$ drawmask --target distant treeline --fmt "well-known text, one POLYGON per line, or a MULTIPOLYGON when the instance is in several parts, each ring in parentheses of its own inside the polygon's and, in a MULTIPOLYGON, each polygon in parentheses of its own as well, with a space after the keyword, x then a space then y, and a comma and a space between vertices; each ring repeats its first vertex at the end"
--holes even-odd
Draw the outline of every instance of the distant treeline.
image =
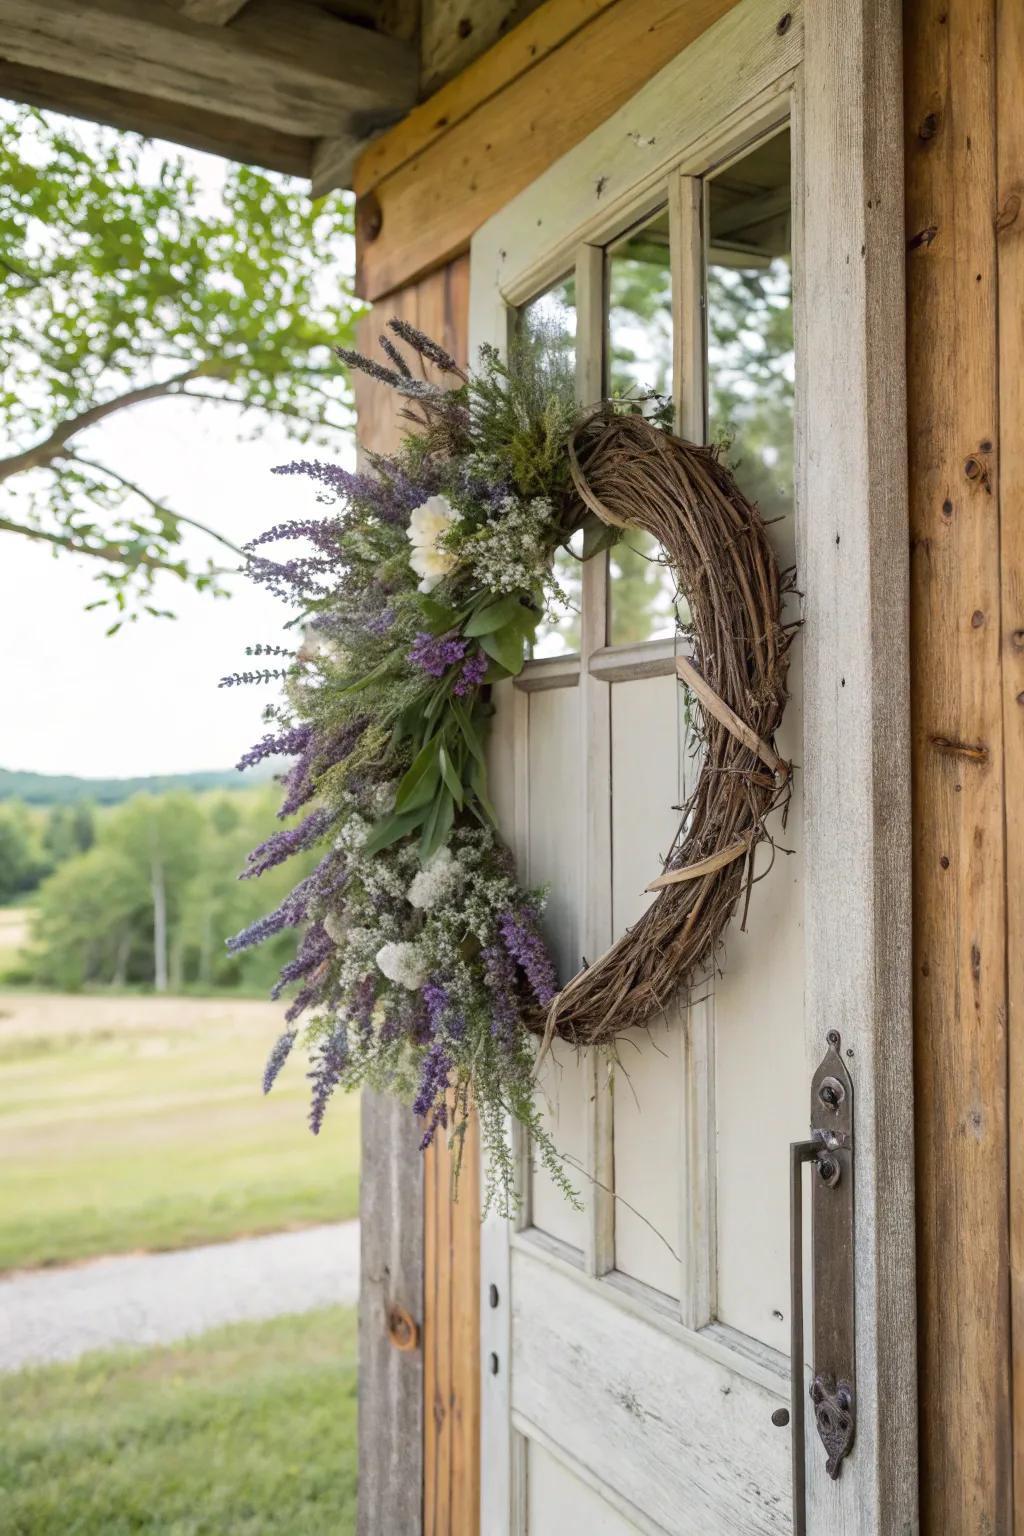
POLYGON ((85 778, 68 775, 52 775, 0 769, 0 801, 14 800, 37 806, 68 805, 84 802, 96 805, 112 805, 121 803, 140 793, 159 794, 171 791, 201 791, 215 789, 239 789, 251 786, 252 774, 246 780, 234 769, 202 771, 184 774, 126 778, 85 778))
POLYGON ((301 856, 255 880, 238 880, 249 850, 273 834, 279 794, 271 783, 241 793, 207 792, 140 795, 112 808, 55 806, 46 811, 17 802, 0 807, 0 901, 32 903, 32 938, 26 951, 5 969, 4 982, 73 991, 93 987, 136 987, 160 991, 267 990, 294 949, 294 935, 287 932, 238 957, 227 954, 225 940, 278 906, 317 855, 301 856))

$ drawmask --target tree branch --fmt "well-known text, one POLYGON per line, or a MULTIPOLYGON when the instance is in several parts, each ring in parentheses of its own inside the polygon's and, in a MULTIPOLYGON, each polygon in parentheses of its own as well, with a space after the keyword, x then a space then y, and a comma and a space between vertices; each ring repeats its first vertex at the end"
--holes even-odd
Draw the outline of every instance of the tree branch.
POLYGON ((245 552, 216 530, 197 520, 163 505, 142 487, 119 472, 73 451, 69 451, 63 456, 70 462, 79 464, 111 479, 147 503, 157 514, 171 519, 175 522, 192 527, 220 543, 244 560, 250 558, 245 552))
POLYGON ((19 473, 48 464, 63 452, 68 441, 75 435, 111 415, 135 405, 152 399, 184 393, 183 385, 201 374, 216 372, 208 365, 200 365, 176 375, 165 381, 137 388, 91 407, 57 426, 49 436, 30 448, 4 459, 0 459, 0 483, 19 473))
POLYGON ((94 545, 73 536, 17 523, 0 516, 0 532, 14 533, 32 540, 46 542, 70 553, 83 555, 100 559, 110 563, 139 566, 152 571, 167 571, 181 578, 185 574, 183 566, 146 553, 131 549, 129 545, 105 541, 94 545))

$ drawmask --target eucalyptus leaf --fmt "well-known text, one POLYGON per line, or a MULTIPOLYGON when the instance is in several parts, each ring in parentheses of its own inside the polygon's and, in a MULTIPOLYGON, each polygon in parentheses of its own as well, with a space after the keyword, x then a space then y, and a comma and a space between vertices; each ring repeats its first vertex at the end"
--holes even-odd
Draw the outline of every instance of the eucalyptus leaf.
POLYGON ((451 794, 457 806, 461 809, 464 803, 464 790, 454 763, 445 746, 441 745, 439 749, 439 763, 441 778, 451 794))
POLYGON ((470 617, 463 630, 464 635, 470 638, 478 638, 501 629, 510 624, 521 626, 524 618, 534 627, 537 621, 537 616, 534 611, 524 606, 517 598, 509 596, 501 599, 484 607, 470 617))
POLYGON ((511 676, 516 676, 521 672, 525 661, 525 647, 523 635, 518 629, 506 629, 480 636, 480 644, 483 650, 511 676))
POLYGON ((424 782, 429 783, 430 788, 425 798, 429 799, 439 779, 438 751, 440 744, 440 737, 432 736, 414 759, 410 767, 400 782, 396 793, 395 808, 398 812, 420 803, 419 792, 424 782))
POLYGON ((428 804, 400 815, 396 814, 389 815, 376 825, 362 846, 361 851, 364 857, 372 857, 414 831, 422 824, 428 813, 428 804))
POLYGON ((454 822, 455 804, 446 787, 442 785, 439 789, 426 819, 420 845, 420 856, 421 864, 426 865, 433 856, 446 842, 454 822))

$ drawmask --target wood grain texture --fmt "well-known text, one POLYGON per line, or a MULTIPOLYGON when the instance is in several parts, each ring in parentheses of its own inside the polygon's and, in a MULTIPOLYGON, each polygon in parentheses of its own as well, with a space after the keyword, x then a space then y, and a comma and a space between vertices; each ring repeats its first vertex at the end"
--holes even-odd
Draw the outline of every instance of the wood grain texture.
POLYGON ((423 1349, 397 1349, 392 1341, 390 1321, 394 1307, 402 1308, 419 1328, 423 1323, 423 1193, 418 1130, 407 1106, 388 1096, 365 1090, 362 1097, 361 1124, 362 1150, 360 1197, 361 1231, 359 1333, 359 1449, 358 1536, 394 1536, 398 1532, 418 1533, 422 1519, 423 1349))
POLYGON ((464 0, 421 0, 421 88, 425 94, 458 75, 541 4, 544 0, 474 0, 470 5, 464 0))
POLYGON ((358 196, 364 194, 503 89, 617 0, 545 0, 544 4, 454 78, 404 117, 402 121, 364 149, 355 171, 354 188, 358 196))
POLYGON ((0 32, 5 60, 121 90, 126 80, 141 94, 205 113, 215 101, 219 114, 262 124, 283 133, 308 136, 336 133, 358 113, 406 109, 416 97, 416 57, 409 46, 330 16, 304 0, 251 0, 228 27, 210 27, 166 6, 140 8, 129 0, 92 0, 87 6, 72 0, 0 0, 0 32))
POLYGON ((915 988, 922 1523, 925 1531, 1004 1534, 1010 1530, 1010 1352, 1007 1237, 1007 1080, 1003 730, 1000 676, 1000 505, 996 445, 999 426, 997 323, 995 0, 908 0, 905 11, 906 177, 914 812, 915 988))
POLYGON ((811 1527, 844 1536, 912 1533, 916 1528, 916 1397, 911 966, 908 585, 905 404, 901 4, 896 0, 816 0, 805 12, 804 88, 796 127, 798 176, 797 287, 799 585, 806 594, 804 635, 807 1065, 820 1061, 825 1030, 838 1029, 857 1086, 856 1285, 857 1448, 836 1484, 827 1478, 817 1445, 808 1462, 811 1527))
POLYGON ((997 198, 996 237, 999 296, 999 460, 1002 693, 1003 701, 1007 918, 1007 985, 1010 1181, 1010 1266, 1012 1334, 1014 1531, 1024 1532, 1024 331, 1024 99, 1020 93, 1024 73, 1024 8, 1015 0, 997 0, 997 198))
POLYGON ((363 242, 357 262, 357 288, 365 298, 376 299, 464 249, 479 226, 622 105, 665 64, 729 9, 736 0, 618 0, 556 49, 374 187, 366 196, 372 207, 376 238, 363 242))
POLYGON ((0 96, 45 109, 49 109, 218 155, 232 160, 298 176, 309 176, 315 140, 230 116, 160 100, 121 87, 105 86, 52 71, 0 60, 0 96))
POLYGON ((233 19, 248 1, 246 0, 178 0, 178 7, 183 14, 196 21, 213 26, 223 26, 233 19))

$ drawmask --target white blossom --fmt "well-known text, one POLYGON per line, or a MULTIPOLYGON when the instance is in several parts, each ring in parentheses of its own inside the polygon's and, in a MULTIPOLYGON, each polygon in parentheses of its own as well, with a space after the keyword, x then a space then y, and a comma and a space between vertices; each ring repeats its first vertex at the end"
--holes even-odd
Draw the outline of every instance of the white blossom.
POLYGON ((421 989, 426 979, 426 969, 423 958, 417 946, 410 942, 390 942, 383 945, 376 955, 376 963, 386 978, 413 991, 421 989))
POLYGON ((323 927, 336 946, 341 947, 347 942, 348 930, 343 914, 336 912, 332 912, 323 917, 323 927))
POLYGON ((410 561, 413 571, 420 577, 419 590, 428 594, 456 563, 456 555, 442 547, 441 538, 460 517, 448 498, 442 495, 434 495, 412 511, 407 532, 412 546, 410 561))
POLYGON ((409 888, 408 899, 413 907, 423 910, 428 910, 435 906, 451 892, 460 880, 461 871, 449 848, 442 846, 415 876, 409 888))

